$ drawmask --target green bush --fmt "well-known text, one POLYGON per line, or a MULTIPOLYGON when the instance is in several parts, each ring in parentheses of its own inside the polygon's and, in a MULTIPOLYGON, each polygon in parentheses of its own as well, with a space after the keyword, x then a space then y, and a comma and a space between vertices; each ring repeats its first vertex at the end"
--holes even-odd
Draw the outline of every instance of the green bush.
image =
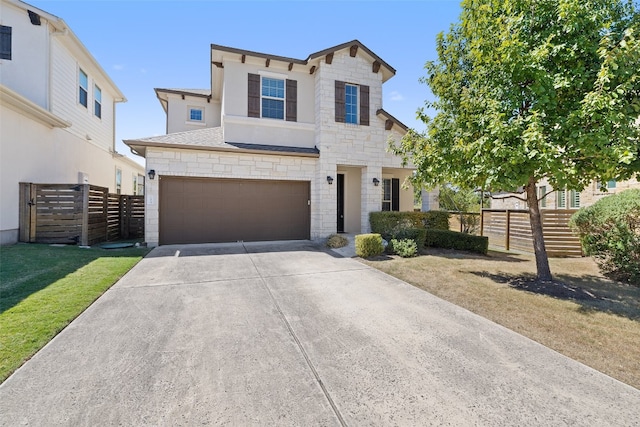
POLYGON ((449 230, 449 213, 444 211, 412 212, 392 212, 387 211, 383 212, 372 212, 369 217, 372 232, 381 234, 386 241, 396 237, 401 230, 413 228, 424 229, 432 229, 449 230))
POLYGON ((337 234, 331 234, 327 239, 327 246, 331 248, 340 248, 345 246, 349 244, 348 239, 341 235, 337 234))
POLYGON ((417 255, 418 250, 418 246, 414 240, 410 239, 403 239, 399 240, 395 239, 391 239, 391 244, 395 253, 400 256, 404 258, 413 257, 417 255))
POLYGON ((640 190, 627 190, 620 193, 603 198, 591 206, 579 210, 571 218, 570 225, 579 235, 585 254, 593 256, 604 274, 610 278, 640 286, 640 190))
POLYGON ((423 228, 407 228, 399 231, 392 239, 401 240, 409 239, 414 241, 418 248, 424 248, 426 240, 427 230, 423 228))
POLYGON ((376 233, 372 233, 370 234, 366 234, 356 235, 355 237, 356 255, 360 257, 365 258, 376 256, 381 254, 384 252, 384 248, 381 235, 376 233))
POLYGON ((446 230, 428 230, 426 237, 426 246, 450 249, 463 250, 484 254, 486 254, 488 250, 488 237, 482 236, 477 236, 459 232, 446 230))

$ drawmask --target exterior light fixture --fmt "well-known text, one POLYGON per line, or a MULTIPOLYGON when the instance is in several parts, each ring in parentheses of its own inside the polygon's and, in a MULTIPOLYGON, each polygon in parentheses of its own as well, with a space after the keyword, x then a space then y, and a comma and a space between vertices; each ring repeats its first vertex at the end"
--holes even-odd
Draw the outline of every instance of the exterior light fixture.
POLYGON ((332 185, 334 179, 331 176, 327 176, 327 181, 329 185, 332 185))
POLYGON ((375 187, 379 186, 380 181, 376 178, 373 178, 373 182, 374 186, 377 186, 375 187))
POLYGON ((150 169, 152 170, 149 170, 148 175, 150 180, 154 180, 156 173, 154 169, 150 169))

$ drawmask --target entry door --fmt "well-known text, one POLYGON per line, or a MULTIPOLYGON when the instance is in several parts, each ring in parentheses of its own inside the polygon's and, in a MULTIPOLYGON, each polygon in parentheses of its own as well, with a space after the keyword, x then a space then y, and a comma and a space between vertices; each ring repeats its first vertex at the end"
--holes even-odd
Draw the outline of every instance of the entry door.
POLYGON ((344 174, 337 174, 337 233, 344 233, 344 174))

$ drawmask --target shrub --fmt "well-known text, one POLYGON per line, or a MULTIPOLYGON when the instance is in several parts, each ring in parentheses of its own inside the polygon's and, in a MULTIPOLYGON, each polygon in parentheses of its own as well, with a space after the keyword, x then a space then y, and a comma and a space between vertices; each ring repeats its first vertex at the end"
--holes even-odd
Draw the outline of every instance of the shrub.
POLYGON ((620 193, 603 198, 591 206, 579 210, 571 218, 570 225, 579 235, 585 254, 593 256, 598 264, 603 274, 613 279, 640 286, 640 190, 627 190, 620 193))
POLYGON ((341 235, 337 234, 333 234, 328 237, 326 245, 331 248, 340 248, 345 246, 349 244, 348 239, 341 235))
POLYGON ((384 252, 384 247, 382 241, 382 235, 375 233, 367 234, 356 235, 355 237, 356 255, 363 258, 366 258, 379 255, 384 252))
POLYGON ((417 255, 418 250, 418 246, 414 240, 410 239, 403 239, 399 240, 395 239, 391 239, 391 246, 393 247, 393 251, 398 255, 404 258, 413 257, 417 255))
POLYGON ((488 250, 488 237, 484 236, 477 236, 459 232, 446 230, 428 230, 426 237, 426 246, 450 249, 463 250, 484 254, 486 254, 488 250))
POLYGON ((372 212, 369 217, 372 232, 381 234, 387 241, 396 237, 401 230, 412 228, 449 230, 449 213, 444 211, 412 212, 392 212, 387 211, 383 212, 372 212))

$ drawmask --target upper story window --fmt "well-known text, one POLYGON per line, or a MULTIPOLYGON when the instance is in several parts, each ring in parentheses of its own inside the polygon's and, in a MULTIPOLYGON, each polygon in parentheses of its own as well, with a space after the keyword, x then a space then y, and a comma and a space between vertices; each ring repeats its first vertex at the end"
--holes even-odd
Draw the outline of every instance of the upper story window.
POLYGON ((247 107, 248 117, 260 118, 261 117, 297 122, 297 81, 284 78, 279 78, 274 72, 269 75, 264 75, 248 73, 248 102, 247 107))
POLYGON ((94 85, 94 115, 99 118, 101 118, 102 103, 101 90, 97 85, 94 85))
POLYGON ((89 106, 88 105, 88 77, 86 73, 81 69, 79 69, 79 85, 78 102, 85 107, 89 106))
POLYGON ((335 83, 335 122, 358 124, 365 126, 369 126, 369 86, 363 85, 349 84, 345 82, 336 80, 335 83))
POLYGON ((261 109, 262 113, 261 116, 265 118, 284 119, 285 87, 284 80, 266 77, 262 77, 261 104, 261 109))
POLYGON ((345 123, 358 124, 358 86, 350 84, 345 84, 345 123))
POLYGON ((188 109, 188 121, 197 122, 203 122, 204 120, 204 113, 202 108, 190 107, 188 109))
POLYGON ((0 25, 0 59, 11 60, 12 58, 12 27, 0 25))

